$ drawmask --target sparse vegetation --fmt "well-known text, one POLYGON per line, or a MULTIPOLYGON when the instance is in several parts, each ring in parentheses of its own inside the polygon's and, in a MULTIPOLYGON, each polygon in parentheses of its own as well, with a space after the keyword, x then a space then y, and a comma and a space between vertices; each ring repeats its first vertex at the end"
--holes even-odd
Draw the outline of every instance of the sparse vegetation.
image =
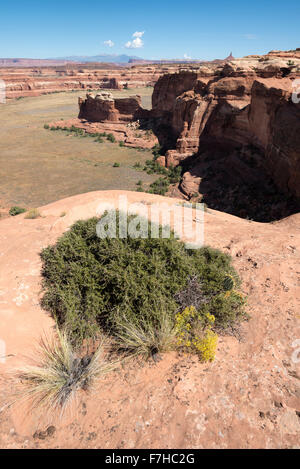
MULTIPOLYGON (((175 168, 173 167, 169 168, 168 170, 154 162, 155 166, 160 166, 159 174, 165 174, 165 177, 160 177, 150 185, 150 189, 148 192, 153 194, 164 195, 168 192, 170 185, 180 182, 182 169, 179 166, 175 168)), ((152 173, 147 173, 150 174, 152 173)))
POLYGON ((169 188, 170 183, 167 177, 163 178, 164 177, 161 177, 156 180, 150 185, 150 189, 147 192, 154 194, 161 195, 165 195, 167 192, 169 188))
POLYGON ((120 167, 120 163, 115 162, 113 165, 114 168, 119 168, 120 167))
POLYGON ((9 213, 12 216, 16 216, 18 215, 26 212, 26 209, 18 206, 14 206, 10 208, 9 213))
MULTIPOLYGON (((147 185, 154 180, 155 176, 138 177, 135 171, 131 169, 137 160, 144 166, 146 159, 153 157, 150 150, 140 153, 135 149, 127 147, 120 148, 118 143, 113 145, 107 141, 105 136, 99 137, 100 141, 93 143, 98 138, 88 133, 86 138, 77 137, 75 133, 67 131, 52 131, 44 129, 44 125, 56 121, 57 125, 71 127, 71 125, 59 122, 62 117, 66 121, 74 117, 74 104, 76 97, 68 91, 55 94, 47 94, 30 99, 27 98, 21 101, 9 100, 6 107, 6 114, 2 113, 2 119, 1 123, 3 132, 2 140, 1 163, 7 170, 1 186, 2 193, 1 198, 8 210, 12 205, 19 205, 26 208, 37 207, 71 196, 75 193, 81 193, 110 187, 114 189, 135 190, 135 184, 138 179, 143 179, 147 185), (115 161, 121 164, 121 177, 116 179, 112 166, 115 161), (10 151, 11 145, 19 148, 20 158, 11 158, 10 151), (68 174, 68 184, 60 184, 61 173, 68 174), (17 146, 23 139, 30 141, 30 145, 17 146), (50 179, 51 183, 45 192, 45 188, 50 179), (9 131, 13 126, 14 132, 9 131)), ((142 90, 138 91, 150 102, 150 90, 142 90)), ((136 93, 134 90, 124 94, 136 93)), ((76 90, 78 97, 81 92, 76 90)))
MULTIPOLYGON (((150 189, 144 192, 146 192, 161 195, 165 195, 168 190, 170 185, 180 182, 182 170, 181 166, 175 167, 171 167, 168 169, 162 166, 154 159, 152 160, 147 160, 145 165, 143 169, 148 175, 154 174, 158 174, 163 175, 156 180, 150 185, 150 189)), ((138 162, 134 166, 135 170, 140 170, 142 167, 138 162)))
POLYGON ((161 150, 162 152, 161 146, 158 144, 156 144, 152 149, 152 151, 154 159, 155 161, 161 154, 161 150))
POLYGON ((133 167, 135 170, 139 170, 139 171, 143 170, 143 168, 140 162, 136 162, 133 166, 133 167))
POLYGON ((116 139, 113 134, 112 135, 111 133, 107 135, 107 140, 111 142, 111 143, 115 143, 116 141, 116 139))
MULTIPOLYGON (((44 128, 53 131, 57 131, 66 132, 68 135, 73 134, 78 137, 84 138, 89 137, 96 139, 94 141, 98 143, 102 143, 104 142, 103 138, 105 138, 112 143, 116 143, 116 139, 113 134, 104 132, 95 132, 93 133, 87 132, 83 129, 76 127, 73 124, 71 127, 51 126, 51 128, 48 124, 44 124, 44 128)), ((120 146, 124 146, 124 142, 120 142, 120 146)))

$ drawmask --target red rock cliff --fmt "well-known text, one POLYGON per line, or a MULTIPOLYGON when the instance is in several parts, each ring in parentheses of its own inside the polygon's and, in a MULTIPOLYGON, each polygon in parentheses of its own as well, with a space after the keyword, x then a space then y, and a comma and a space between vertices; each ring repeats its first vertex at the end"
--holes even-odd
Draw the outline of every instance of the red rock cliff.
MULTIPOLYGON (((289 195, 300 198, 300 104, 292 102, 292 84, 294 79, 300 76, 293 64, 289 68, 279 63, 271 66, 264 63, 258 67, 251 67, 244 63, 228 64, 211 77, 211 72, 185 73, 166 75, 158 80, 153 93, 153 116, 165 116, 171 133, 176 141, 175 148, 169 147, 165 160, 166 166, 177 165, 196 154, 199 156, 194 159, 196 168, 204 148, 210 148, 212 154, 220 147, 229 156, 238 149, 242 151, 251 145, 259 155, 263 166, 279 188, 289 195)), ((184 177, 180 188, 188 195, 195 191, 201 180, 200 175, 194 170, 192 181, 185 184, 184 177)))

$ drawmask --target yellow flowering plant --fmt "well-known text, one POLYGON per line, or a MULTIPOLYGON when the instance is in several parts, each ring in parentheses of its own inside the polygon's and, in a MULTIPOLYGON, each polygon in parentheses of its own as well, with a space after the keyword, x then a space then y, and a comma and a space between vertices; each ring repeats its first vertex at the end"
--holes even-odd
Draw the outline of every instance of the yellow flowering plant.
POLYGON ((198 354, 201 360, 205 362, 214 360, 217 346, 218 338, 217 334, 212 329, 215 319, 214 315, 213 315, 208 312, 198 312, 194 306, 189 306, 182 311, 176 314, 175 321, 175 328, 177 340, 177 346, 189 352, 198 354))

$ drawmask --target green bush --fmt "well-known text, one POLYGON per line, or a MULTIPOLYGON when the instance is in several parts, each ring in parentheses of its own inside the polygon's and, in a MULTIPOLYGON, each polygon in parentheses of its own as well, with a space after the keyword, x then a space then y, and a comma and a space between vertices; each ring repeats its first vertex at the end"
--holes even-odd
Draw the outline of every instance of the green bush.
POLYGON ((180 166, 174 167, 172 166, 168 169, 162 166, 157 162, 155 158, 152 160, 147 160, 144 169, 149 175, 154 174, 158 174, 163 175, 153 182, 150 186, 149 193, 161 195, 165 195, 168 190, 170 185, 180 182, 181 178, 182 169, 180 166))
POLYGON ((154 160, 147 160, 145 165, 143 170, 147 172, 147 174, 158 174, 167 175, 169 170, 162 166, 154 160))
POLYGON ((169 182, 168 178, 166 178, 160 177, 160 178, 154 181, 150 186, 150 188, 148 192, 151 193, 161 195, 165 195, 169 188, 169 182))
POLYGON ((10 208, 9 213, 12 216, 16 216, 18 215, 26 212, 26 209, 18 206, 15 206, 10 208))
POLYGON ((116 168, 120 167, 120 163, 116 162, 113 164, 114 169, 115 168, 116 168))
POLYGON ((152 149, 152 151, 154 159, 155 161, 161 154, 162 149, 161 146, 159 144, 156 144, 152 149))
POLYGON ((107 140, 113 143, 117 142, 116 141, 116 140, 113 134, 108 134, 107 136, 107 140))
MULTIPOLYGON (((101 330, 120 336, 120 323, 125 321, 138 328, 143 324, 152 324, 148 331, 160 326, 162 311, 167 312, 171 321, 175 321, 175 315, 186 307, 181 301, 184 289, 188 288, 189 279, 196 276, 200 283, 205 300, 198 305, 203 314, 214 314, 216 326, 225 327, 243 316, 243 299, 240 294, 227 291, 224 287, 225 280, 230 275, 235 278, 235 287, 239 286, 239 280, 231 264, 230 257, 216 250, 206 247, 196 250, 186 249, 184 244, 176 239, 172 233, 170 238, 118 238, 119 217, 117 215, 117 238, 100 239, 96 233, 97 218, 77 222, 57 241, 56 245, 48 247, 41 252, 44 295, 42 301, 42 306, 51 313, 60 327, 65 327, 76 343, 80 343, 86 338, 95 336, 101 330)), ((144 220, 148 233, 152 233, 148 221, 144 220)), ((134 223, 132 215, 126 223, 134 223)))

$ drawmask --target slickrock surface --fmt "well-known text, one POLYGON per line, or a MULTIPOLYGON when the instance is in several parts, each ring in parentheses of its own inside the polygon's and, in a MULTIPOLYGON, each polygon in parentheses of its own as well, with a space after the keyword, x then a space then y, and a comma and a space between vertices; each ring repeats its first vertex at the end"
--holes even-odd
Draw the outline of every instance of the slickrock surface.
POLYGON ((120 195, 127 195, 129 202, 164 202, 175 205, 176 200, 148 194, 114 191, 78 195, 40 208, 42 217, 34 220, 25 220, 24 215, 0 221, 0 338, 6 342, 7 361, 0 364, 0 447, 5 448, 238 448, 288 448, 299 447, 300 425, 300 353, 299 349, 300 329, 299 325, 300 283, 300 215, 294 215, 277 223, 267 224, 252 222, 212 210, 205 212, 205 243, 232 255, 234 264, 243 281, 242 289, 248 296, 248 311, 252 318, 241 327, 240 339, 230 336, 220 337, 216 359, 212 364, 200 364, 196 357, 166 353, 158 363, 129 363, 97 384, 93 394, 81 393, 72 414, 67 414, 62 420, 31 414, 25 418, 18 406, 9 409, 5 407, 14 388, 7 374, 13 367, 27 361, 26 356, 33 352, 33 345, 43 333, 52 332, 53 322, 39 306, 40 290, 40 252, 42 248, 54 242, 74 221, 94 216, 99 203, 105 201, 115 203, 120 195))

